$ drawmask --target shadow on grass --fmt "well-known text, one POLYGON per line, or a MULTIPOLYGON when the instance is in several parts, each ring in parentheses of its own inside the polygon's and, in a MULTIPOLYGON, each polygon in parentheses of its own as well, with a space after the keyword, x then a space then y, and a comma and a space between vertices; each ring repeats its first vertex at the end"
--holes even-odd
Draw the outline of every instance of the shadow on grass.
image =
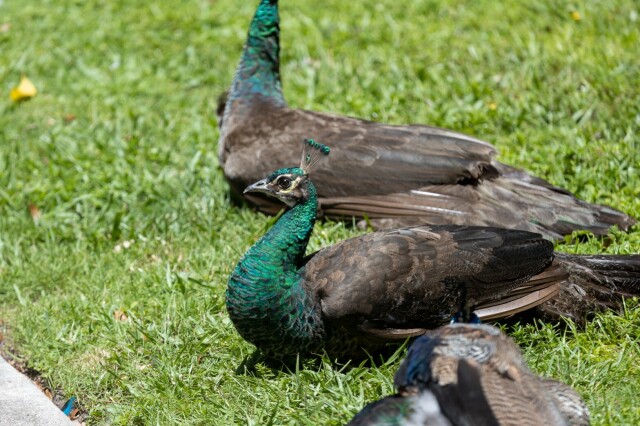
POLYGON ((342 373, 358 368, 377 368, 392 365, 402 358, 413 339, 409 339, 401 344, 389 344, 374 354, 369 354, 363 350, 361 357, 341 358, 331 358, 326 353, 320 354, 310 354, 281 357, 271 357, 257 349, 250 355, 246 356, 234 372, 238 375, 249 375, 254 377, 267 378, 262 372, 261 365, 271 372, 271 377, 275 377, 279 374, 296 374, 302 370, 318 372, 326 368, 342 373))

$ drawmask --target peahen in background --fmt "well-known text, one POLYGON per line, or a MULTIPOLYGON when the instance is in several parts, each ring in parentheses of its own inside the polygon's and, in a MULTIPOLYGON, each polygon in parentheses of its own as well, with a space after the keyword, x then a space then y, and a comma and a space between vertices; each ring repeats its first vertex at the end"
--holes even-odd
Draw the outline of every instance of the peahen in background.
POLYGON ((225 304, 238 333, 271 357, 327 351, 331 356, 358 356, 363 348, 370 353, 380 350, 387 342, 400 342, 447 323, 453 314, 474 309, 481 319, 499 318, 534 307, 555 315, 559 313, 581 320, 595 309, 620 306, 623 296, 640 296, 640 256, 585 256, 554 253, 552 243, 535 233, 491 227, 447 225, 423 226, 380 231, 346 240, 307 256, 305 252, 316 218, 318 194, 308 174, 319 160, 329 154, 329 148, 311 140, 305 140, 301 167, 280 169, 246 188, 245 192, 260 192, 284 202, 289 208, 266 234, 248 250, 235 267, 228 281, 225 304), (572 296, 571 303, 555 303, 554 296, 565 302, 572 296))
POLYGON ((398 393, 368 405, 349 422, 347 426, 390 426, 395 425, 427 426, 499 425, 528 426, 548 425, 567 426, 581 426, 589 424, 589 413, 585 403, 578 393, 566 384, 550 379, 540 378, 529 370, 517 345, 497 328, 483 324, 466 324, 460 323, 447 326, 428 332, 414 342, 396 374, 394 383, 398 393))
MULTIPOLYGON (((549 238, 556 238, 582 228, 601 235, 614 225, 626 230, 636 220, 612 208, 581 201, 565 190, 527 173, 496 161, 496 149, 488 143, 453 131, 420 125, 393 126, 354 118, 289 108, 283 96, 279 71, 279 17, 277 0, 262 0, 251 23, 246 43, 228 95, 220 97, 218 157, 233 193, 241 195, 243 188, 274 170, 296 162, 296 146, 303 137, 310 134, 330 145, 337 155, 321 166, 314 175, 319 199, 319 214, 337 218, 367 216, 374 227, 380 229, 422 224, 437 225, 444 224, 494 226, 538 232, 549 238)), ((245 197, 262 212, 275 213, 281 208, 270 199, 249 194, 245 197)))

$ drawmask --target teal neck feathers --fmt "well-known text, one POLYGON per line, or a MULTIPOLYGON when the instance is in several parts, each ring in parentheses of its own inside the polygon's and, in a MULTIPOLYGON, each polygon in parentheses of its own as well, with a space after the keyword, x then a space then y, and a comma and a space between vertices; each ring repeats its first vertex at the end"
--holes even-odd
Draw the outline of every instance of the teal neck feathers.
POLYGON ((230 92, 227 105, 235 101, 242 101, 260 98, 277 106, 286 106, 282 91, 279 70, 279 20, 277 0, 262 0, 252 21, 240 63, 236 71, 230 92))
POLYGON ((317 204, 317 194, 315 188, 311 182, 307 182, 308 194, 307 200, 297 204, 282 215, 275 225, 246 253, 245 259, 259 253, 260 260, 278 268, 278 272, 287 274, 297 272, 300 262, 304 256, 309 239, 315 223, 317 204))
POLYGON ((319 307, 313 294, 309 294, 302 285, 301 264, 315 221, 317 205, 317 196, 315 188, 309 180, 307 184, 308 198, 289 209, 278 221, 244 256, 239 262, 229 280, 227 292, 227 309, 239 333, 247 340, 269 353, 278 354, 295 353, 302 349, 309 350, 322 347, 324 333, 319 307))

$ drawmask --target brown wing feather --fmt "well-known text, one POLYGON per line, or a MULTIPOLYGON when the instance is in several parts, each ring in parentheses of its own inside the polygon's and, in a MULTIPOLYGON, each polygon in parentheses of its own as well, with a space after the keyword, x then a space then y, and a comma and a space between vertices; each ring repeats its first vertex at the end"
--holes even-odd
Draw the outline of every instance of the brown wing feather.
POLYGON ((552 257, 552 245, 537 234, 493 228, 459 227, 442 226, 438 227, 418 227, 378 232, 344 241, 312 255, 304 269, 304 284, 317 293, 321 303, 323 315, 327 321, 349 328, 357 328, 358 332, 390 338, 394 335, 402 337, 402 330, 414 335, 419 328, 432 328, 447 322, 451 315, 459 310, 465 296, 471 305, 502 297, 548 266, 552 257))
MULTIPOLYGON (((605 234, 614 223, 625 229, 635 221, 614 209, 580 201, 567 191, 525 172, 494 161, 496 151, 490 144, 456 132, 422 125, 392 126, 354 118, 287 108, 277 108, 253 98, 251 110, 243 115, 226 117, 219 143, 219 160, 234 193, 239 196, 245 187, 281 167, 289 167, 299 162, 300 143, 304 138, 313 137, 332 147, 332 155, 320 165, 313 177, 319 193, 321 214, 333 217, 369 217, 377 229, 426 224, 453 224, 499 226, 540 232, 555 239, 576 229, 586 229, 598 234, 605 234)), ((280 209, 274 200, 256 197, 249 199, 262 211, 272 214, 280 209)))
POLYGON ((354 196, 321 198, 320 203, 324 214, 335 217, 344 216, 369 217, 376 228, 382 229, 423 224, 451 224, 506 227, 542 233, 557 238, 566 233, 570 233, 580 223, 582 228, 598 234, 606 233, 618 212, 605 206, 594 207, 548 184, 544 186, 507 176, 502 176, 495 179, 483 181, 481 185, 431 185, 415 188, 407 192, 382 195, 363 194, 354 196))
POLYGON ((220 142, 223 146, 219 153, 220 161, 228 178, 237 184, 237 190, 242 190, 247 185, 262 178, 267 174, 280 167, 288 167, 299 162, 299 143, 305 138, 312 137, 331 147, 333 153, 313 174, 320 195, 324 197, 349 196, 360 194, 365 186, 367 194, 383 194, 406 191, 428 184, 451 184, 466 180, 498 175, 491 164, 491 159, 496 153, 495 149, 487 143, 459 133, 433 127, 417 125, 393 126, 353 118, 293 109, 274 109, 268 106, 255 105, 250 128, 239 123, 226 130, 220 142))
POLYGON ((401 393, 427 389, 436 396, 443 413, 455 424, 490 424, 529 425, 549 424, 558 425, 574 424, 579 425, 588 424, 588 412, 582 398, 568 386, 552 380, 540 378, 532 373, 527 366, 520 350, 513 340, 496 328, 486 325, 456 324, 429 331, 413 344, 395 377, 395 383, 401 393))

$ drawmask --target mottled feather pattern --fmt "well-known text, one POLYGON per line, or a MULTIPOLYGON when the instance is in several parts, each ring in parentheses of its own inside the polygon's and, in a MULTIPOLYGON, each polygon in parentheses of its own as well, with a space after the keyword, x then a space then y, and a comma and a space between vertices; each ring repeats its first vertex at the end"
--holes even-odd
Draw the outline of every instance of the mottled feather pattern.
POLYGON ((542 379, 541 382, 546 391, 553 395, 552 401, 562 413, 564 417, 568 420, 568 424, 578 426, 586 426, 590 424, 590 418, 589 411, 583 400, 577 392, 567 384, 551 379, 542 379))
POLYGON ((434 417, 421 423, 416 421, 416 414, 424 403, 429 413, 436 414, 436 424, 467 425, 502 425, 535 426, 543 424, 556 425, 585 425, 589 423, 588 411, 582 398, 570 387, 554 380, 537 377, 527 367, 520 350, 512 340, 494 327, 480 324, 454 324, 428 332, 414 342, 395 376, 395 383, 398 393, 371 404, 355 417, 349 425, 408 424, 430 425, 434 417))
POLYGON ((519 231, 508 231, 486 228, 440 226, 442 227, 420 227, 378 232, 342 242, 316 253, 306 265, 304 276, 305 281, 312 282, 320 295, 323 314, 329 322, 355 326, 359 324, 379 328, 432 328, 447 323, 451 315, 459 309, 466 293, 473 293, 468 303, 478 303, 499 297, 544 268, 549 263, 553 253, 552 244, 534 235, 519 231), (509 256, 509 249, 513 245, 517 256, 509 256), (520 247, 529 246, 529 253, 520 252, 520 247), (503 277, 496 276, 496 271, 502 271, 503 277), (538 262, 536 269, 532 259, 538 262))

